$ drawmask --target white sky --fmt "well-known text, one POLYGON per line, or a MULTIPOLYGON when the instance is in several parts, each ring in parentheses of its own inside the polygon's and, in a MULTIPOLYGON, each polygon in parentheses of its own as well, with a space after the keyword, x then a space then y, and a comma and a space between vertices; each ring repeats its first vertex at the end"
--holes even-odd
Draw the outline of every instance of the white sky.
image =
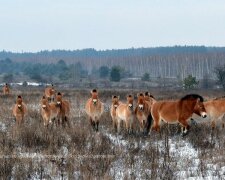
POLYGON ((162 46, 187 45, 225 46, 225 0, 0 0, 0 50, 13 51, 15 52, 28 51, 34 52, 42 50, 63 49, 70 49, 70 50, 87 48, 104 49, 115 49, 135 47, 153 47, 162 46))

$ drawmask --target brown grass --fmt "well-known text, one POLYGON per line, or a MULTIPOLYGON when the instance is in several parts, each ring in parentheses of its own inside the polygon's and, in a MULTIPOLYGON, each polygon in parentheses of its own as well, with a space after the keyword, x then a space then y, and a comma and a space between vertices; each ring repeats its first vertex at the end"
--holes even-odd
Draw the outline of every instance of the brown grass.
MULTIPOLYGON (((45 178, 94 179, 175 179, 180 178, 179 172, 184 166, 187 173, 184 178, 193 177, 207 177, 209 170, 213 171, 214 177, 221 178, 225 176, 221 174, 220 168, 225 166, 225 146, 224 129, 217 128, 212 134, 209 123, 203 123, 192 126, 189 134, 183 138, 177 132, 178 128, 174 125, 169 126, 163 125, 162 130, 160 134, 154 132, 149 136, 142 136, 138 131, 138 124, 136 120, 135 124, 136 126, 134 134, 128 136, 123 129, 121 136, 114 132, 110 116, 108 111, 112 95, 120 95, 121 99, 125 101, 125 96, 131 92, 125 91, 100 90, 100 98, 105 104, 106 111, 103 115, 100 122, 100 132, 96 133, 91 129, 88 121, 83 109, 85 101, 90 95, 89 90, 61 90, 64 94, 64 98, 69 100, 72 105, 72 112, 70 120, 72 125, 70 128, 54 127, 45 128, 40 115, 39 106, 39 101, 43 93, 42 89, 33 89, 22 94, 28 107, 29 111, 26 117, 25 124, 20 127, 15 127, 15 122, 11 114, 11 108, 15 100, 16 95, 12 95, 8 97, 1 96, 0 99, 2 105, 0 111, 0 122, 5 125, 5 129, 0 129, 0 154, 1 158, 0 169, 0 177, 7 179, 15 178, 20 179, 45 178), (184 157, 181 164, 179 156, 170 148, 174 145, 177 149, 184 147, 186 142, 198 153, 194 158, 199 159, 199 163, 195 170, 188 169, 190 167, 195 166, 193 157, 184 157), (209 163, 218 167, 210 169, 209 163)), ((158 99, 169 99, 181 97, 190 92, 173 92, 152 90, 152 94, 158 99)), ((197 92, 204 96, 212 98, 216 96, 216 92, 197 92)), ((222 96, 222 92, 217 92, 217 96, 222 96)), ((131 93, 136 96, 138 90, 131 93)))

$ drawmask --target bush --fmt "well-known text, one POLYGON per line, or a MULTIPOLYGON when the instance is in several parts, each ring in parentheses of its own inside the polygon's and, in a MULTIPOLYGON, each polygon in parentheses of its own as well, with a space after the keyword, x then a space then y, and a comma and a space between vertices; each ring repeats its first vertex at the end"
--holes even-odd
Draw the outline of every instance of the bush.
POLYGON ((183 80, 183 84, 185 89, 191 89, 195 88, 198 84, 199 83, 196 79, 196 77, 194 77, 191 75, 190 75, 183 80))

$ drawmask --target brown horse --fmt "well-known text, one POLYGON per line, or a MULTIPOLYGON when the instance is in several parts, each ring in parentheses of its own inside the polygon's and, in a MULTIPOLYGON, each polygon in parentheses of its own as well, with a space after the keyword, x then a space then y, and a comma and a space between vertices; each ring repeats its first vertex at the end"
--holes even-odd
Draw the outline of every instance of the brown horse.
POLYGON ((126 129, 128 133, 132 133, 133 131, 133 125, 134 117, 135 113, 134 115, 133 104, 133 97, 132 95, 128 95, 127 98, 127 102, 126 104, 122 103, 117 107, 116 112, 116 118, 118 126, 118 132, 120 132, 120 129, 121 121, 124 121, 126 126, 126 129))
POLYGON ((46 97, 44 96, 43 96, 40 102, 41 106, 41 115, 44 122, 44 126, 47 126, 52 123, 52 120, 56 119, 58 116, 59 112, 59 108, 57 108, 56 103, 49 103, 46 97))
POLYGON ((103 113, 104 109, 103 103, 100 100, 98 96, 98 93, 96 89, 93 89, 91 92, 91 98, 88 99, 85 106, 85 110, 89 118, 91 126, 92 126, 95 131, 98 131, 99 122, 100 118, 103 113))
POLYGON ((19 95, 16 100, 16 103, 13 108, 13 116, 15 117, 17 125, 21 125, 24 121, 24 116, 25 116, 27 112, 27 108, 23 101, 21 96, 19 95))
POLYGON ((65 123, 67 123, 67 124, 70 128, 69 116, 70 118, 70 105, 69 101, 65 100, 62 97, 62 95, 59 91, 56 96, 56 106, 58 109, 58 123, 59 125, 61 121, 61 123, 64 127, 65 123))
POLYGON ((117 127, 116 114, 116 110, 118 106, 119 106, 121 102, 119 100, 119 96, 112 96, 112 102, 110 110, 110 114, 112 118, 114 130, 115 129, 116 131, 117 127))
POLYGON ((146 133, 147 132, 147 128, 148 118, 151 112, 151 101, 150 96, 148 100, 147 101, 144 95, 144 94, 141 93, 137 95, 138 99, 137 100, 137 105, 135 109, 135 113, 137 118, 139 122, 140 127, 140 131, 143 133, 146 133))
POLYGON ((8 84, 6 83, 3 87, 3 94, 6 95, 10 94, 10 89, 8 84))
MULTIPOLYGON (((211 121, 211 125, 212 129, 214 129, 216 125, 216 122, 221 121, 223 129, 224 127, 224 125, 223 118, 225 114, 225 99, 223 98, 219 98, 217 99, 213 99, 203 103, 207 113, 208 117, 211 121)), ((199 115, 200 117, 200 113, 196 111, 195 114, 199 115)))
POLYGON ((190 94, 185 96, 179 100, 169 101, 160 101, 153 103, 151 111, 151 115, 152 115, 154 121, 152 129, 158 131, 160 130, 160 124, 161 120, 170 124, 179 123, 182 127, 182 135, 186 135, 188 131, 189 127, 188 122, 187 122, 191 117, 193 113, 198 112, 204 119, 207 115, 203 102, 203 98, 200 96, 196 94, 190 94))
POLYGON ((46 96, 49 102, 54 101, 55 95, 55 90, 53 84, 51 86, 46 88, 45 91, 45 98, 46 96))

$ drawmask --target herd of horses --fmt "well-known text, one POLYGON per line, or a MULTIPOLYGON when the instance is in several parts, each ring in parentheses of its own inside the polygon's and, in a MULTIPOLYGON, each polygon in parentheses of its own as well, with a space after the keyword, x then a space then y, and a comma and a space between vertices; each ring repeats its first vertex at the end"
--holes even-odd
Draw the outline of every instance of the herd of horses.
MULTIPOLYGON (((128 134, 133 133, 134 129, 134 121, 138 120, 141 134, 147 134, 154 130, 158 132, 160 131, 161 121, 170 124, 180 124, 182 135, 186 135, 190 127, 189 120, 197 116, 204 118, 208 116, 211 120, 211 125, 214 129, 218 120, 222 121, 222 127, 224 127, 223 117, 225 113, 225 98, 220 98, 209 100, 205 102, 204 101, 203 97, 197 94, 189 94, 177 100, 162 100, 158 101, 148 92, 137 94, 136 106, 134 108, 134 96, 128 95, 125 102, 120 101, 120 97, 115 95, 112 96, 112 103, 110 108, 110 112, 113 127, 117 132, 121 133, 121 124, 124 124, 128 134)), ((44 96, 40 99, 41 114, 44 126, 48 127, 51 124, 56 124, 56 126, 62 125, 63 126, 67 125, 70 126, 70 110, 71 106, 69 101, 65 100, 60 92, 56 93, 53 85, 46 88, 44 92, 44 96)), ((92 89, 90 98, 86 102, 85 107, 85 111, 89 119, 90 124, 94 131, 99 131, 99 123, 104 110, 104 104, 100 99, 97 89, 92 89)), ((21 95, 19 95, 14 106, 12 111, 17 125, 21 125, 24 121, 24 117, 27 112, 27 107, 21 95)), ((9 84, 5 84, 3 88, 3 94, 7 96, 10 92, 9 84)))

